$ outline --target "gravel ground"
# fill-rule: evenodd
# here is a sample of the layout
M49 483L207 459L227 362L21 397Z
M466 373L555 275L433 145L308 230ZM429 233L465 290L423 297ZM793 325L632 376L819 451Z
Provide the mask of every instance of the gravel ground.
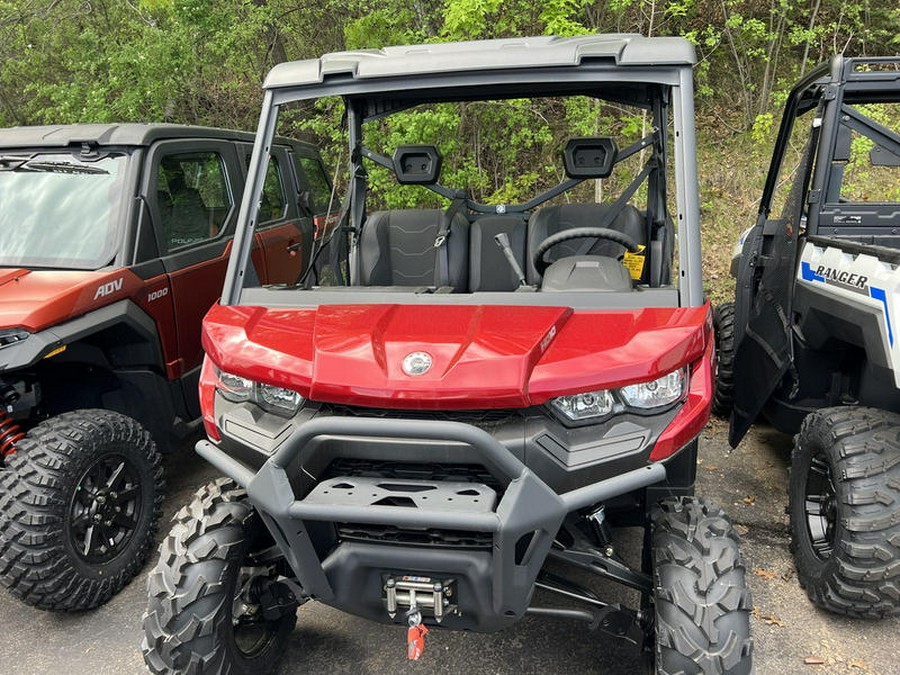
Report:
M797 583L791 558L785 505L790 438L758 425L735 453L728 453L726 425L714 420L701 437L698 492L725 505L743 538L743 551L755 607L754 631L757 675L783 675L797 673L900 675L900 658L896 644L900 619L871 622L841 619L815 609ZM493 635L431 631L423 658L417 663L406 662L405 630L369 623L312 603L301 607L297 627L278 671L280 675L307 673L420 673L516 674L574 672L625 675L639 672L636 648L568 621L527 618L511 630ZM52 672L99 675L147 673L139 651L141 615L145 604L145 580L142 574L106 606L81 614L59 615L26 608L4 592L0 593L0 620L5 638L0 643L0 673L7 675L41 675ZM166 461L171 494L166 503L166 519L189 498L195 488L213 476L211 469L187 451ZM640 542L638 531L624 531L618 548L626 557L635 558ZM595 584L604 597L633 605L634 595L611 584Z

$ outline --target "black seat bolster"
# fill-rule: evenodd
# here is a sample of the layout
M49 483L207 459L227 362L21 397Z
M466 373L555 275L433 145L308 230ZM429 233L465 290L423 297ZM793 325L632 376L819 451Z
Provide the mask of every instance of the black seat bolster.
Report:
M368 216L360 237L359 246L361 285L372 286L417 286L428 287L435 285L435 270L439 257L434 243L446 213L439 209L406 209L375 212ZM451 224L450 235L444 245L448 247L448 275L449 285L458 290L465 290L468 280L468 224L464 215L458 213Z
M513 291L520 285L503 252L497 244L494 238L498 233L506 233L510 241L510 246L516 259L523 271L525 270L526 234L526 224L523 217L511 215L497 215L478 218L470 226L469 287L470 292L485 291Z
M367 216L359 241L360 279L360 285L368 286L373 285L391 285L390 259L387 228L389 227L390 211L378 211Z
M529 283L539 283L541 278L534 266L533 259L534 252L547 237L565 230L581 227L599 227L611 208L610 204L596 204L569 204L555 205L539 209L533 213L528 223L527 240L526 277ZM553 262L561 258L588 253L582 249L585 244L590 247L590 254L616 258L620 258L626 249L619 244L611 241L588 238L579 238L560 243L548 251L545 255L546 261ZM631 237L636 243L647 246L647 238L644 219L640 211L630 204L626 204L608 227L619 231Z

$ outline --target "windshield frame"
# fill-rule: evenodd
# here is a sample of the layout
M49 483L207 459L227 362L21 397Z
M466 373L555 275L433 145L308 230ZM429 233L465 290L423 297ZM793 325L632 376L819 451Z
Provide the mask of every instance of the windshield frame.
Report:
M676 201L676 212L672 214L678 228L678 290L681 307L701 306L706 300L702 284L698 192L694 125L693 76L690 64L620 66L603 59L576 66L469 72L451 74L429 74L361 80L343 74L326 78L315 84L267 85L236 232L234 248L226 277L221 304L240 305L243 282L256 223L256 205L262 192L268 155L271 151L281 105L336 95L347 100L351 149L358 145L358 128L361 124L358 103L365 100L376 105L389 99L402 98L405 104L451 101L582 94L597 95L633 85L638 92L642 86L658 86L665 90L673 123L674 168L671 172ZM361 206L350 203L351 220L357 220L354 214ZM634 98L623 102L635 104Z

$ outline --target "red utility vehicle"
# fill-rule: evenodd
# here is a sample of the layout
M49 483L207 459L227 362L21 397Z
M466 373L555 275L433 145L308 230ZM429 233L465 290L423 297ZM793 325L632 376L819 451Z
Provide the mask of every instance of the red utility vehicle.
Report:
M202 357L200 318L220 296L253 139L253 134L186 126L121 124L0 129L0 473L0 581L25 602L46 609L85 609L106 601L137 572L146 556L159 511L163 481L158 451L178 447L199 424L197 385ZM247 270L269 284L295 282L310 257L314 214L324 215L331 188L314 146L277 138L259 202L260 225L251 242L253 264Z
M295 625L297 604L311 600L407 629L409 658L421 657L428 629L498 631L531 614L583 621L632 643L654 673L752 673L751 605L735 531L722 509L693 496L698 435L710 415L713 351L711 312L702 287L692 88L693 47L683 39L598 35L425 45L335 54L277 66L266 79L266 97L223 296L205 318L201 402L208 438L197 451L228 477L203 488L179 514L150 578L143 650L154 673L260 673L272 669ZM311 272L292 287L255 284L246 275L260 216L257 212L279 114L320 97L346 104L349 188L339 225L312 257ZM507 179L535 191L521 204L475 197L485 186L459 186L460 164L475 168L508 156L511 143L521 167L528 157L552 158L558 165ZM571 123L564 136L497 126L507 108ZM378 186L394 179L421 192L418 208L379 210ZM585 584L585 571L640 592L639 607L620 606ZM620 556L613 526L643 527L645 547L640 562ZM459 119L459 135L448 134L435 120ZM679 267L673 266L676 224ZM591 203L601 190L609 201ZM472 138L470 155L459 147Z

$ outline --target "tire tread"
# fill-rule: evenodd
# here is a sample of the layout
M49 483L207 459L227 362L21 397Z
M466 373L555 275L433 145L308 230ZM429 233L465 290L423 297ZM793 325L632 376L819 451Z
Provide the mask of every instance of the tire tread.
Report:
M796 438L792 460L791 519L792 544L800 583L814 603L833 612L861 618L879 618L900 614L900 415L879 409L845 406L818 410L806 417ZM806 546L806 527L794 484L793 474L807 470L808 457L820 446L829 458L841 508L840 530L846 534L835 546L833 564L817 565L797 551Z
M0 474L0 582L27 604L46 610L77 611L93 608L107 601L136 575L148 556L161 509L164 484L160 454L148 433L135 420L115 412L98 409L85 409L62 414L38 424L16 445L16 452L6 458L6 466ZM149 516L149 527L122 569L101 579L84 577L69 561L61 527L68 504L68 483L77 478L70 475L70 468L81 454L88 453L107 430L119 440L134 446L140 460L149 466L155 492Z
M734 368L735 306L733 301L717 305L713 311L713 317L716 351L716 367L712 406L712 413L721 418L727 418L731 413L734 403Z
M225 640L221 639L222 624L231 614L223 610L223 603L230 601L227 573L233 563L231 550L242 545L248 520L254 516L244 490L228 478L220 478L200 488L191 503L181 508L173 518L173 528L160 545L158 562L148 577L148 605L143 618L144 636L142 650L146 664L155 675L171 675L178 673L228 675L239 668L232 660ZM297 619L284 619L266 654L247 672L264 673L272 667Z
M680 498L662 501L653 511L651 540L655 574L657 672L672 675L676 673L744 675L752 671L752 642L749 620L752 605L750 592L746 587L744 566L739 549L739 538L725 512L710 502L694 498Z

